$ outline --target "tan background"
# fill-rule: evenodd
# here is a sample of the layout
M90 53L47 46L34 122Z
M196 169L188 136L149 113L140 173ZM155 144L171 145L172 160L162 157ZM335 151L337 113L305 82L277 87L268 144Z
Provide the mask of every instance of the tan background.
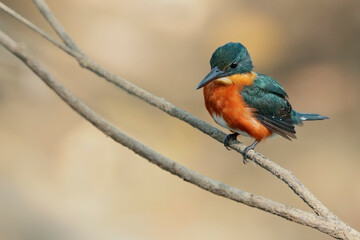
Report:
M311 0L285 1L220 1L164 0L146 1L48 0L50 7L79 46L96 61L115 73L214 125L203 105L202 92L193 90L209 70L209 60L212 53L218 46L230 41L238 41L247 46L257 71L273 76L285 87L295 110L320 113L331 117L328 121L307 123L302 127L297 128L298 140L290 142L280 138L273 138L258 146L257 150L291 171L328 207L352 226L360 230L360 134L359 125L360 81L360 28L359 1ZM0 239L271 239L331 239L319 232L208 193L165 172L106 137L69 108L18 60L0 46ZM18 41L25 42L33 53L59 80L96 111L127 133L174 160L203 174L236 187L306 210L309 209L282 182L253 164L243 165L241 157L198 131L127 94L89 72L80 68L75 61L17 22L1 12L0 27ZM46 30L53 33L30 1L6 0L4 2Z

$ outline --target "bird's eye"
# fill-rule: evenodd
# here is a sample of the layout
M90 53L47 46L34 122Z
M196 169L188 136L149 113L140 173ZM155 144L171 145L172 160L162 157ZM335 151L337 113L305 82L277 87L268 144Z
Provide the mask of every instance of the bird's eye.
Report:
M234 62L229 66L234 69L235 68L238 66L238 62Z

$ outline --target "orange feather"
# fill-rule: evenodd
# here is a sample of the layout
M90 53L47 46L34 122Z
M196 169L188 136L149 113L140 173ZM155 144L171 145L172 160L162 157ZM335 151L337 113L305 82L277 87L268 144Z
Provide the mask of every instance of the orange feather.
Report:
M234 132L240 131L245 133L259 141L271 135L272 131L268 129L257 120L253 112L254 110L245 103L240 93L240 92L244 86L253 84L254 79L256 79L256 73L248 73L244 74L238 74L224 78L217 79L211 82L204 87L204 93L205 105L208 111L215 121L220 118L225 121L228 129ZM218 122L218 124L223 125Z

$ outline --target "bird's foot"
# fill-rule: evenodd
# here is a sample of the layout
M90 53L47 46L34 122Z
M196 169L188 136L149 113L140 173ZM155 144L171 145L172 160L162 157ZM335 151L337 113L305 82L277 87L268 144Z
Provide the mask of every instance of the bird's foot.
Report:
M224 145L228 151L229 150L230 150L229 142L232 140L236 140L236 139L239 134L237 133L233 133L228 135L227 135L224 141Z
M249 161L248 158L248 154L247 156L248 151L252 149L253 151L255 147L258 143L258 141L255 141L254 143L249 146L247 146L244 150L243 155L242 153L243 157L243 163L245 164Z

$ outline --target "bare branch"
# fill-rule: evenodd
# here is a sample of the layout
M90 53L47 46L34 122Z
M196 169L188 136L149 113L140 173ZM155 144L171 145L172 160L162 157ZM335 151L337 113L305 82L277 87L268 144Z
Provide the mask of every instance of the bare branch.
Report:
M103 78L133 95L158 108L172 116L184 121L222 143L227 135L205 122L197 118L183 110L166 101L165 99L157 97L133 84L123 79L112 73L93 61L87 56L81 52L77 52L78 54L72 53L71 55L77 59L80 65L92 71ZM337 219L337 217L316 198L291 172L285 169L261 155L252 150L248 154L249 158L287 184L301 199L320 216ZM71 39L61 26L43 0L32 0L40 10L43 15L48 21L65 43ZM246 146L237 141L233 141L230 145L233 149L242 154ZM73 51L77 51L74 47Z
M282 180L309 206L321 217L299 210L250 193L244 192L203 176L184 167L159 154L116 129L82 103L65 88L31 57L11 39L5 34L0 31L0 42L27 65L66 102L77 112L110 137L162 168L206 190L225 197L268 212L307 226L315 228L336 238L347 239L360 239L360 234L345 223L332 213L289 171L281 167L254 151L249 152L250 159ZM0 9L6 12L20 21L75 58L81 65L131 94L173 116L186 122L222 143L226 135L219 130L166 101L132 84L108 71L84 55L68 35L42 0L33 0L44 16L67 46L62 44L33 24L1 3ZM241 154L245 146L237 141L233 141L230 146Z
M62 50L66 52L70 55L71 55L72 57L75 52L73 51L68 47L64 45L60 42L48 34L40 28L13 10L11 9L1 2L0 3L0 10L1 10L13 17L20 22L24 24L28 27L34 31L39 34L47 40L49 41Z
M91 109L78 99L59 82L39 63L31 56L27 52L23 46L20 46L4 33L0 30L0 43L21 60L37 75L64 101L75 111L85 118L97 128L117 142L127 147L141 156L147 159L152 163L184 180L210 192L265 211L303 225L317 229L336 238L345 238L350 233L355 236L356 232L352 233L345 229L341 231L334 231L345 226L338 221L324 218L265 198L243 191L206 177L183 166L154 151L136 140L120 131L100 116L91 110Z
M81 51L75 43L68 35L65 30L62 26L57 20L50 10L47 5L44 1L33 0L33 1L36 5L42 14L46 19L58 35L68 47L80 53L81 53Z

